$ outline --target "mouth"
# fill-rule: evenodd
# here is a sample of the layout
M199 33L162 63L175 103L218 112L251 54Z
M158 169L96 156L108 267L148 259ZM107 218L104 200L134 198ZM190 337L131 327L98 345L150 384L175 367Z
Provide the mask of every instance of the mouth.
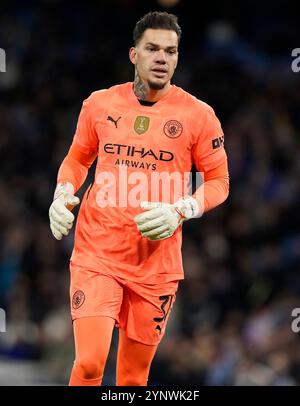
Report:
M156 76L161 78L165 76L168 72L166 69L162 68L155 68L150 71L153 72L155 76Z

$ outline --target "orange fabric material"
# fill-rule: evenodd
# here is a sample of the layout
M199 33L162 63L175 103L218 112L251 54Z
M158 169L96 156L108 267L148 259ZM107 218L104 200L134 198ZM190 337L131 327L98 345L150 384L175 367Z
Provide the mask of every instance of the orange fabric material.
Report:
M116 321L108 317L88 317L76 320L75 320L73 324L75 343L76 358L74 364L70 377L69 386L99 386L101 383L106 362L110 347L112 334L115 322Z
M175 280L183 279L183 270L181 254L181 226L171 238L160 241L149 241L139 233L133 219L140 212L139 201L136 205L122 204L119 192L126 183L120 173L119 168L126 169L128 176L142 173L151 185L151 176L156 173L189 173L194 162L198 170L206 174L225 163L227 159L223 144L224 140L222 128L211 107L176 86L172 85L167 94L151 107L140 105L133 91L133 83L128 83L100 91L94 92L83 104L73 141L87 157L93 157L94 152L99 151L94 184L86 192L78 215L72 259L74 264L103 272L136 282L159 283ZM210 181L205 189L205 211L224 201L228 193L227 180L219 179ZM86 175L86 169L79 166L76 174L68 173L64 162L58 178L74 183L77 189ZM141 189L136 200L167 201L172 203L182 196L179 193L168 200L162 196L166 188L162 188L153 199L151 186L148 190ZM127 199L135 192L136 184L128 184L123 196ZM103 190L109 197L110 206L101 207ZM103 182L103 176L106 172L114 179ZM171 193L176 187L171 184ZM75 165L73 161L69 166Z
M115 320L120 329L124 330L129 338L147 345L157 345L164 336L169 316L176 298L176 294L178 287L178 282L174 281L155 285L139 283L126 280L113 276L101 274L98 272L76 266L71 263L71 281L70 292L72 320L75 320L90 317L109 317Z
M204 213L214 208L220 204L225 201L229 193L229 177L227 160L219 166L204 173L204 181L203 185L199 187L193 196L197 200L200 207L204 208Z
M145 386L147 385L150 368L153 359L157 349L157 345L152 346L146 345L128 338L126 334L123 330L119 330L119 338L116 373L116 386Z
M101 385L104 370L111 343L112 332L114 325L114 320L108 317L103 317L89 317L78 319L74 321L74 331L76 354L76 359L70 377L69 386L97 386ZM116 378L117 380L117 385L126 386L128 385L135 386L147 385L147 382L151 363L157 349L157 345L146 345L133 340L127 337L126 332L119 330L119 337Z
M97 150L92 150L87 153L82 151L79 144L73 143L71 146L67 155L63 161L58 172L57 183L70 182L74 187L75 194L76 192L84 182L88 173L88 169L90 168L97 156Z

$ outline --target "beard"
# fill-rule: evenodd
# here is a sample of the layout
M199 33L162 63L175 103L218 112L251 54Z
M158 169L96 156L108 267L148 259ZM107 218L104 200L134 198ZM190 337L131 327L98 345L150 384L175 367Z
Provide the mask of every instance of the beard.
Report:
M160 90L164 88L166 84L167 83L161 82L148 81L149 88L152 90Z

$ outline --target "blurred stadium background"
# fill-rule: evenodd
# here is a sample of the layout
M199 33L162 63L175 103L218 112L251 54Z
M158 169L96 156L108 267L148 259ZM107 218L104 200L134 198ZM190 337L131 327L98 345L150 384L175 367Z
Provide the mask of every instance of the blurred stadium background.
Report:
M37 3L0 2L0 47L6 51L6 73L0 73L0 305L5 310L7 317L6 333L0 333L0 385L63 385L67 383L74 356L68 297L69 272L68 261L72 247L72 235L58 243L51 235L48 223L48 210L54 190L57 170L71 142L82 101L94 90L133 80L133 69L128 59L132 30L137 19L150 10L166 10L177 14L183 30L179 65L173 82L213 106L223 125L231 175L231 193L227 202L202 218L185 224L183 250L186 278L181 285L167 334L154 361L149 384L250 385L300 385L300 336L291 330L291 309L300 306L300 221L299 216L300 176L300 75L291 70L292 50L300 46L298 13L291 3L281 0L273 4L260 1L199 3L198 12L188 0L143 1L131 0L83 2L43 1ZM104 384L113 385L116 337L106 370Z

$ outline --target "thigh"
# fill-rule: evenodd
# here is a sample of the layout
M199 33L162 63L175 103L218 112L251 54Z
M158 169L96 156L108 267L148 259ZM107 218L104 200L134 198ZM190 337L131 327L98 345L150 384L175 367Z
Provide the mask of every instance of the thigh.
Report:
M116 373L116 382L117 386L134 386L147 385L148 377L152 361L157 349L157 345L147 345L132 339L128 338L124 330L120 329L119 332L119 338Z
M124 288L123 302L120 314L120 321L119 325L126 333L127 337L147 345L158 345L164 335L169 316L173 305L175 301L178 285L178 281L173 281L164 284L154 285L139 284L130 282Z
M85 317L103 316L110 317L118 321L118 317L123 299L123 288L113 277L101 274L92 270L80 267L73 266L71 268L70 300L72 320L74 320Z
M74 320L73 328L75 344L76 360L79 365L83 365L86 363L104 364L108 354L115 322L112 317L98 316L96 317L85 317Z

